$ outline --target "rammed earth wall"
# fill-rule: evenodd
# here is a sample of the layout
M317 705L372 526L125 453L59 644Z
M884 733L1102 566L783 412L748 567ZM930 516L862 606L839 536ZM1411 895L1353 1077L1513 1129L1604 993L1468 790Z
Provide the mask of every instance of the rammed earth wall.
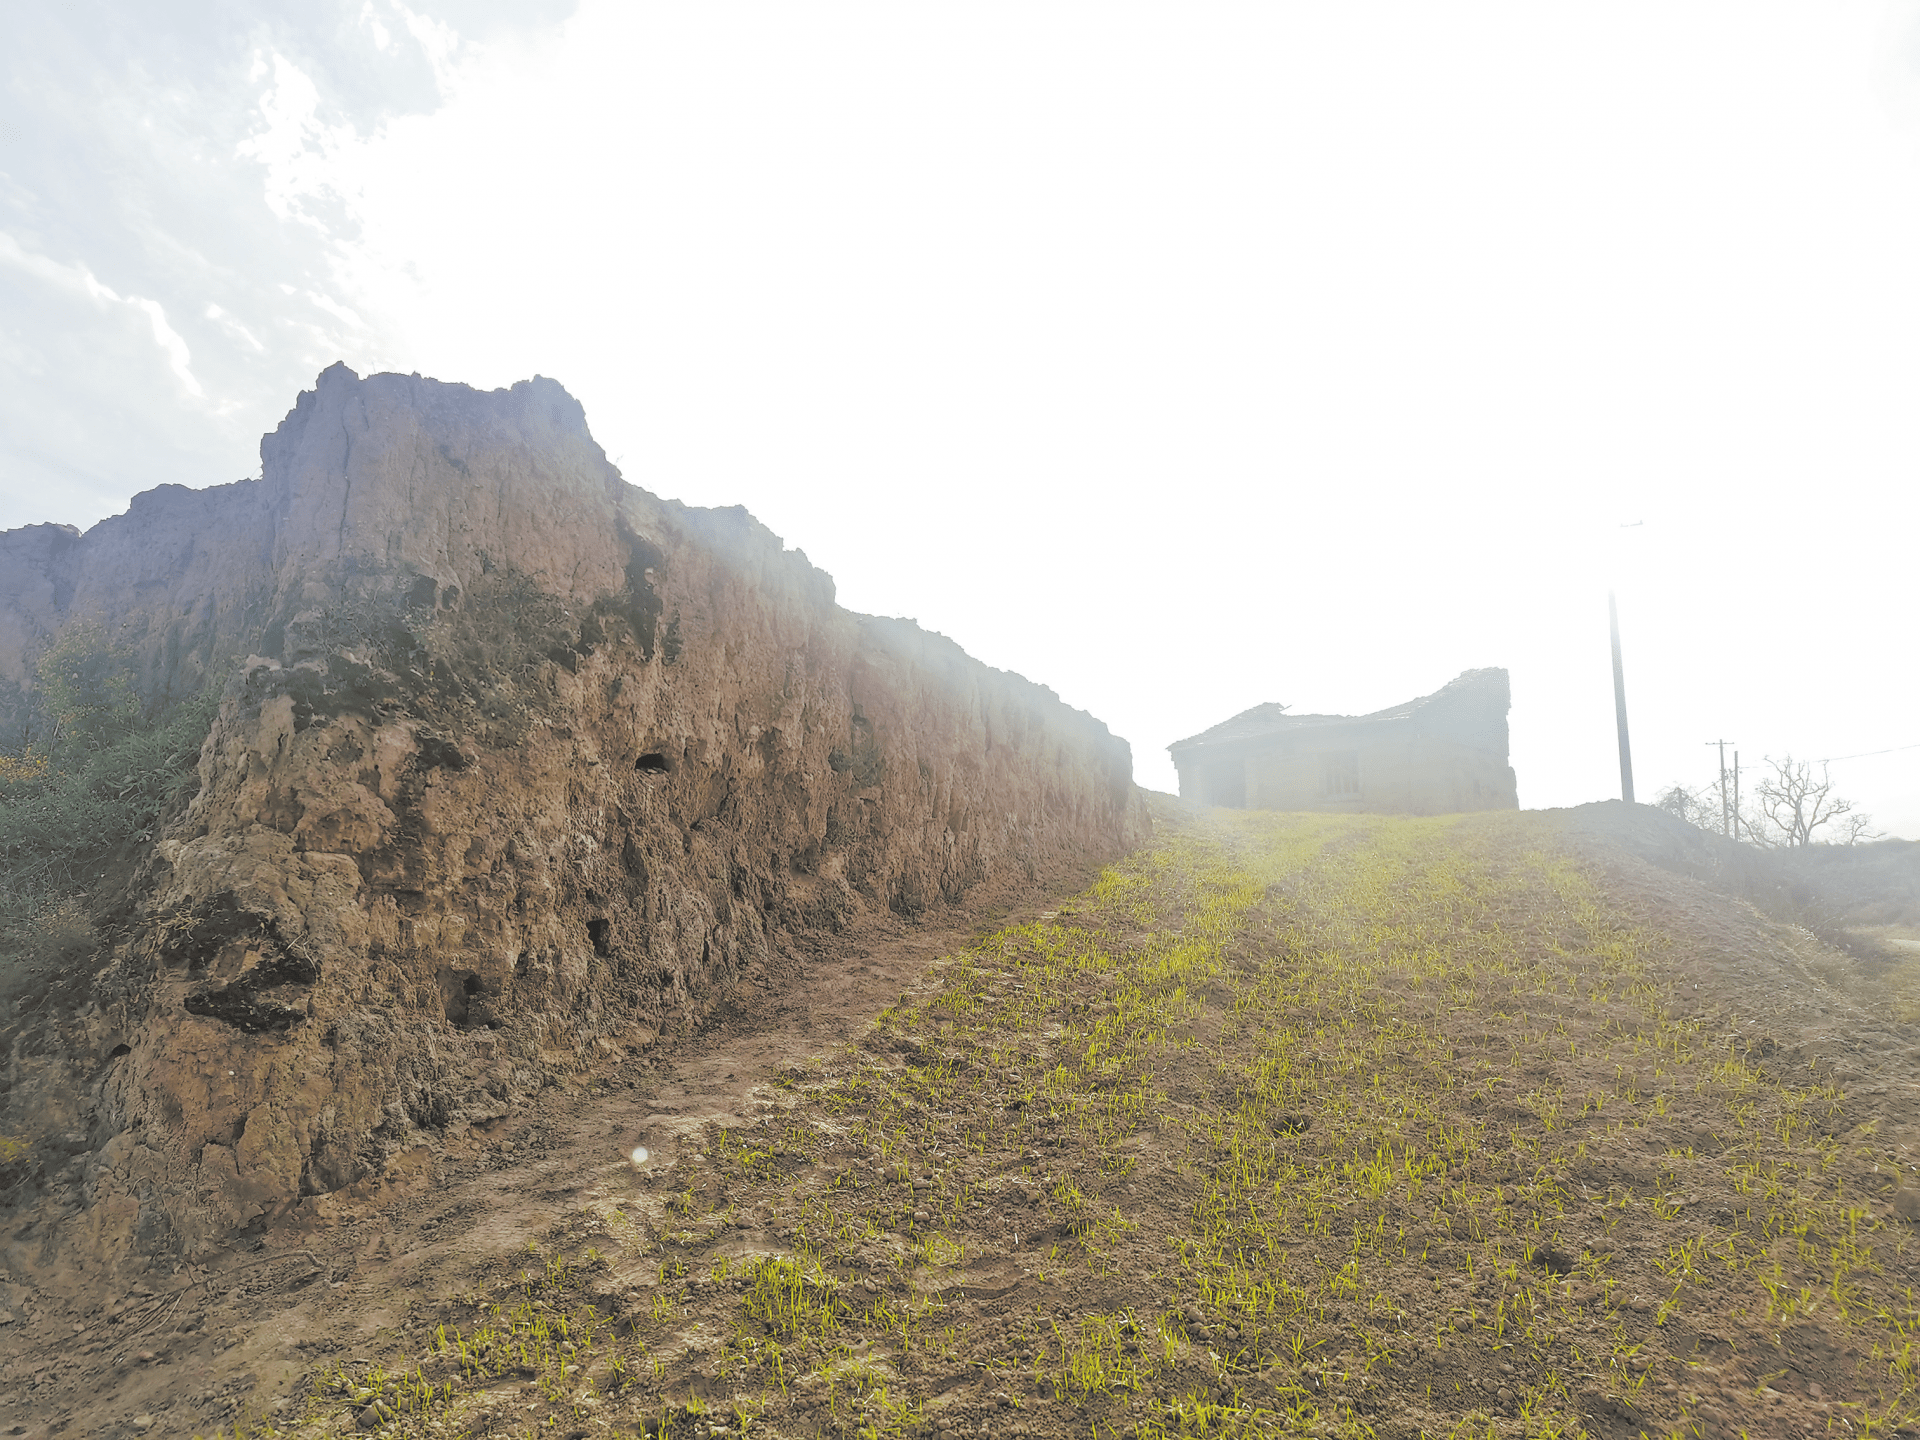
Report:
M694 510L625 484L590 436L581 407L555 382L537 379L500 392L333 367L263 444L263 478L199 492L164 486L85 534L45 525L0 537L0 725L30 714L33 657L71 619L92 617L135 650L148 697L180 696L224 675L224 700L198 761L198 793L151 847L119 932L73 1006L16 1037L5 1124L16 1133L57 1124L77 1158L64 1174L103 1259L137 1248L197 1248L247 1224L427 1168L448 1129L499 1115L531 1090L694 1022L736 976L795 935L828 936L867 911L916 913L984 886L1040 879L1113 857L1144 836L1127 744L1041 686L975 662L942 636L838 608L831 579L741 510Z

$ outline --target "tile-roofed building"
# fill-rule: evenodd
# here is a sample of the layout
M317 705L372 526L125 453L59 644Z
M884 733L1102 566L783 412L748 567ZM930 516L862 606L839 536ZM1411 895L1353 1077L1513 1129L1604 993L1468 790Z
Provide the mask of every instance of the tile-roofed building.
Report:
M1358 811L1425 814L1518 807L1516 778L1508 762L1509 678L1504 668L1468 670L1435 693L1362 716L1290 714L1282 704L1262 704L1169 747L1178 773L1181 797L1205 804L1253 809Z

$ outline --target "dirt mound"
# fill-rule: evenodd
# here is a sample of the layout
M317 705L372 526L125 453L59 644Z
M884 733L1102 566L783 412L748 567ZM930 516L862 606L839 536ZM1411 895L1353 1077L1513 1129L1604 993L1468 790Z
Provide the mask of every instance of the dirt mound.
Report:
M1892 840L1850 845L1818 845L1796 849L1764 849L1697 828L1653 807L1608 801L1547 813L1558 817L1572 835L1630 853L1662 869L1703 881L1721 892L1752 902L1772 918L1805 926L1842 949L1858 950L1872 947L1872 937L1858 932L1891 925L1920 926L1920 842Z
M449 1146L517 1111L546 1086L574 1083L699 1022L732 986L790 965L794 953L881 916L915 917L1079 875L1146 834L1127 744L1038 684L980 665L940 635L839 609L830 579L741 510L694 510L627 485L594 444L579 405L551 380L494 392L334 366L262 445L263 478L198 493L165 486L83 536L45 525L0 540L0 732L33 720L32 660L72 620L91 620L134 656L141 692L152 701L228 676L190 800L135 857L109 907L107 948L66 962L79 994L6 1018L11 1052L0 1130L28 1143L6 1267L53 1288L126 1282L154 1255L204 1260L241 1232L312 1223L429 1185Z
M1888 840L1852 846L1813 846L1795 855L1795 873L1811 894L1835 909L1844 923L1861 926L1897 925L1920 928L1920 842Z

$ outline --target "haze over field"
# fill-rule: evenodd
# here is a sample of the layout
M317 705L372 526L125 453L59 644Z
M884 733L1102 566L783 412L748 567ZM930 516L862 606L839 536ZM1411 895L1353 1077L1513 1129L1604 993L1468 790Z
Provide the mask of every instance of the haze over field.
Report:
M832 573L852 608L913 615L987 661L1050 684L1132 741L1140 780L1171 789L1165 745L1259 701L1359 712L1429 691L1469 666L1509 667L1521 804L1571 804L1615 791L1604 595L1619 588L1640 792L1711 775L1710 740L1839 761L1834 779L1893 833L1920 837L1920 683L1912 666L1913 539L1920 516L1920 4L1339 7L1011 7L526 5L368 3L49 6L10 17L0 158L0 526L102 519L155 483L206 485L257 473L257 439L332 360L500 386L538 371L566 383L631 481L696 504L743 504Z

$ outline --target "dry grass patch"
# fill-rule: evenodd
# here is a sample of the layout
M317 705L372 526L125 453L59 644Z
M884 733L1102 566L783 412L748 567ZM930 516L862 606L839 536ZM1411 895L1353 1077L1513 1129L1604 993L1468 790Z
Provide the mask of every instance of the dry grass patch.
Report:
M1915 1233L1884 1204L1899 1167L1820 1070L1778 1068L1767 1047L1728 1040L1740 995L1672 997L1688 958L1671 935L1630 920L1544 819L1520 814L1432 820L1193 814L1165 808L1157 840L1043 923L1001 931L947 960L882 1018L865 1043L779 1077L789 1103L778 1120L745 1132L714 1131L663 1180L619 1205L565 1219L520 1264L415 1315L415 1348L405 1367L336 1369L316 1376L304 1419L249 1433L585 1435L1471 1436L1888 1434L1915 1414Z

